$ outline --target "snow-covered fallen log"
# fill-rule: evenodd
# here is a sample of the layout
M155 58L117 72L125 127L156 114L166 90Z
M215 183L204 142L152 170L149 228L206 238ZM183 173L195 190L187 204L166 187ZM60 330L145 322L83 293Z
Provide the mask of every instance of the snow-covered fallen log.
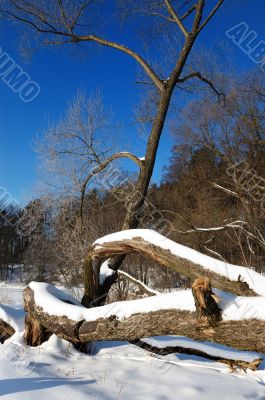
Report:
M25 310L45 328L63 338L75 343L102 340L133 340L145 337L160 335L160 336L172 334L189 337L196 340L206 340L230 346L242 350L249 350L265 353L265 299L257 297L252 298L248 297L242 298L220 292L215 293L221 298L220 305L223 319L214 327L204 324L199 324L196 316L194 299L191 290L185 290L159 295L137 300L112 303L104 306L88 309L77 303L71 305L71 300L61 291L48 284L33 282L24 291ZM243 301L242 308L239 304ZM255 313L258 308L260 313Z
M265 277L252 269L223 262L182 245L178 244L154 231L146 229L136 229L132 230L127 230L111 234L101 238L94 242L90 250L88 258L90 257L99 264L104 260L115 255L122 254L136 253L148 256L165 266L173 269L184 275L188 276L195 279L201 276L207 276L211 280L213 287L239 295L248 296L258 295L265 296Z
M94 341L111 340L137 340L144 337L171 335L185 336L198 341L209 341L243 350L249 350L265 353L265 277L250 269L225 263L178 244L153 231L140 229L124 231L101 238L92 245L85 263L85 289L87 281L87 297L94 301L98 286L103 285L108 278L117 273L111 269L109 259L114 256L130 253L138 253L149 256L167 267L173 268L179 272L195 279L191 290L182 290L160 295L147 288L153 296L142 299L112 303L99 307L86 308L68 295L48 284L33 282L24 290L24 303L28 316L26 322L25 340L29 344L35 345L41 343L49 333L54 333L62 338L77 344ZM261 361L254 360L253 369ZM219 289L231 292L227 293ZM212 285L217 289L212 289Z

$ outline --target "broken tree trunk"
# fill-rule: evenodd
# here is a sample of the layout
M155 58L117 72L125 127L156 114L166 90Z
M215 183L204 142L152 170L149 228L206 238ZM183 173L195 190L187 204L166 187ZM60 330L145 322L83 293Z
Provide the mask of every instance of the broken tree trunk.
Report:
M147 231L149 230L135 230L135 237L129 234L127 239L126 234L120 239L114 236L110 235L95 242L92 246L87 257L85 264L89 264L90 268L87 271L87 275L91 276L92 263L94 263L93 271L96 276L92 279L99 282L98 274L100 273L100 265L107 259L117 255L134 253L149 257L164 266L172 269L183 275L187 276L193 279L203 276L207 276L211 280L212 286L218 289L230 292L240 296L253 296L257 295L254 290L250 289L247 282L243 282L239 273L235 280L228 278L225 274L226 272L225 263L210 257L206 256L187 248L186 249L198 254L198 259L202 256L214 261L213 263L218 262L223 265L223 271L220 267L218 273L190 260L183 256L174 254L170 249L166 249L164 245L164 241L169 243L169 247L173 245L179 246L172 241L152 231L149 231L152 234L156 234L163 245L160 246L157 242L153 243L147 240L142 236L137 236L138 231ZM85 278L85 291L91 300L96 293L100 293L100 289L91 293L91 284L87 286ZM111 279L111 276L107 278Z
M205 323L211 326L216 326L222 319L221 310L218 305L219 300L212 290L211 284L209 279L204 277L196 279L192 285L192 291L195 303L197 319L198 319L198 323Z
M163 265L174 269L180 273L194 278L193 293L196 307L186 306L181 296L176 304L171 302L165 307L163 294L136 301L137 306L130 304L128 309L128 302L120 302L88 309L78 304L72 305L63 303L63 295L56 291L42 287L40 291L38 285L46 285L35 283L26 288L24 292L25 309L33 320L37 320L42 327L73 343L77 344L100 340L137 340L143 337L170 335L186 336L199 341L210 341L243 350L247 350L265 353L265 318L257 319L251 317L260 313L250 313L246 319L233 319L230 313L231 320L222 320L222 311L218 304L217 299L211 288L210 279L214 287L231 292L235 294L247 296L259 294L265 296L265 278L252 270L237 266L230 265L177 244L153 231L143 230L130 231L130 230L102 238L95 242L89 252L85 262L85 276L84 281L85 295L82 303L89 307L97 304L98 287L104 287L106 272L106 264L100 275L102 262L113 256L131 253L143 254L159 262ZM249 298L246 305L257 307L256 300ZM265 297L259 297L258 305L264 306ZM108 278L116 275L107 269ZM49 296L49 308L46 304L46 295ZM249 284L258 292L256 293L249 288Z

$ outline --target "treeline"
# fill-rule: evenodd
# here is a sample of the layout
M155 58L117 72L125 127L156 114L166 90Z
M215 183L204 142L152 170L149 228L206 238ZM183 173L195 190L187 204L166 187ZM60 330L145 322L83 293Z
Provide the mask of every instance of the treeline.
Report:
M17 224L21 216L21 212L14 208L10 207L7 209L2 209L0 215L0 280L6 280L10 278L10 273L14 268L15 265L21 265L23 261L24 252L26 244L25 243L25 239L20 235L18 233L16 229Z

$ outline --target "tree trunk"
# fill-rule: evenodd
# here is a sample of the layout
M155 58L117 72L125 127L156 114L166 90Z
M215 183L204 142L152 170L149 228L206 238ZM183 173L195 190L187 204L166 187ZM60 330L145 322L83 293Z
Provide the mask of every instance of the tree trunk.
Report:
M126 214L122 230L138 228L139 221L151 178L153 173L158 147L168 111L172 95L177 82L182 72L189 54L198 34L191 33L186 40L174 69L171 75L160 94L160 99L156 115L148 141L145 156L145 162L139 173L134 193L133 194L128 205ZM91 284L87 286L84 284L84 299L83 304L87 303L86 299L93 297L95 297L98 305L104 304L105 301L111 287L116 282L117 276L114 274L105 281L103 287L98 283L96 288L91 288ZM125 257L124 255L120 255L112 259L111 268L115 271L117 271L121 265ZM92 295L90 292L92 289Z

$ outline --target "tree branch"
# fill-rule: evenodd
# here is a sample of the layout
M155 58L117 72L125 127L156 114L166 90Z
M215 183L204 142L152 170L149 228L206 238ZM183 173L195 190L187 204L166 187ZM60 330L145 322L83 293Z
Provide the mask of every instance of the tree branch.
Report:
M8 10L0 9L0 12L7 14L11 17L27 24L34 28L37 31L42 33L51 34L64 37L65 36L70 38L69 42L76 43L84 41L93 41L99 44L116 49L130 56L138 62L159 90L162 91L164 88L163 82L159 78L149 64L136 52L125 46L115 42L104 39L95 35L78 35L73 33L74 26L68 26L68 32L55 29L50 23L41 16L34 14L30 10L26 9L22 9L22 11L29 14L34 16L38 19L45 25L51 27L51 29L47 29L40 26L36 23L26 18L20 16ZM59 44L58 40L55 44ZM83 9L79 11L82 13ZM90 3L88 2L86 6ZM68 22L64 20L64 22Z
M225 0L219 0L218 2L209 15L206 19L201 25L198 30L199 33L208 23L214 15L216 12L220 7L224 1Z
M109 41L97 36L93 35L88 35L86 36L74 36L73 38L73 42L89 41L93 41L102 45L105 46L113 48L125 53L135 59L142 67L150 78L161 92L164 88L163 82L160 80L151 67L140 55L129 48L123 45L119 44L115 42Z
M170 15L171 15L172 19L174 19L177 24L184 35L186 39L188 35L188 33L186 29L175 11L170 1L171 0L164 0L164 2L168 10Z
M259 274L249 268L245 268L232 265L202 254L185 246L181 246L169 239L153 231L146 229L135 229L125 231L115 234L109 235L98 240L91 246L88 257L95 260L99 264L104 260L112 257L116 255L133 253L147 256L159 263L193 279L207 275L211 280L214 287L240 295L255 295L256 286L253 282L257 280L264 279L265 286L265 279ZM255 290L243 288L241 284L238 280L239 275L244 276L247 285L248 283Z
M178 79L177 83L182 83L194 78L197 78L208 85L217 96L219 101L222 97L223 99L225 98L225 94L224 93L217 90L212 81L203 76L200 72L192 72L190 74Z
M125 278L140 288L143 292L148 294L148 296L152 296L160 294L159 292L150 288L142 282L126 272L121 270L118 270L118 276L124 277Z
M142 169L143 166L145 161L142 158L142 160L133 154L128 152L120 152L112 155L105 160L98 166L93 169L87 176L84 181L82 185L81 191L81 195L80 212L81 220L82 222L83 212L83 208L85 192L86 189L88 184L93 177L104 170L112 161L122 158L127 158L133 161Z
M230 358L230 359L224 357L210 354L196 348L196 346L192 347L192 343L189 347L175 346L157 347L154 345L148 343L148 339L143 339L139 340L134 340L129 342L143 349L152 353L157 354L162 356L175 353L193 355L211 360L216 362L220 362L225 364L229 367L231 372L233 372L237 369L243 369L245 373L248 368L254 371L258 368L262 361L262 358L257 358L250 361L246 361L235 359Z
M49 331L65 339L76 343L100 340L135 340L145 337L166 335L171 334L189 337L193 339L210 341L240 349L261 352L265 352L264 338L265 326L265 321L251 318L239 320L235 319L218 321L213 327L206 322L198 321L195 311L193 296L191 291L175 292L170 294L151 297L130 302L131 308L128 312L128 301L112 303L105 306L87 309L76 302L74 309L71 301L67 300L65 293L51 285L33 282L24 291L24 307L33 322L35 321ZM189 298L187 304L183 303L183 292L185 292L185 298ZM26 328L28 334L35 333ZM165 300L171 298L169 302Z
M182 21L188 17L196 8L196 4L195 4L188 9L186 13L184 13L180 19Z

